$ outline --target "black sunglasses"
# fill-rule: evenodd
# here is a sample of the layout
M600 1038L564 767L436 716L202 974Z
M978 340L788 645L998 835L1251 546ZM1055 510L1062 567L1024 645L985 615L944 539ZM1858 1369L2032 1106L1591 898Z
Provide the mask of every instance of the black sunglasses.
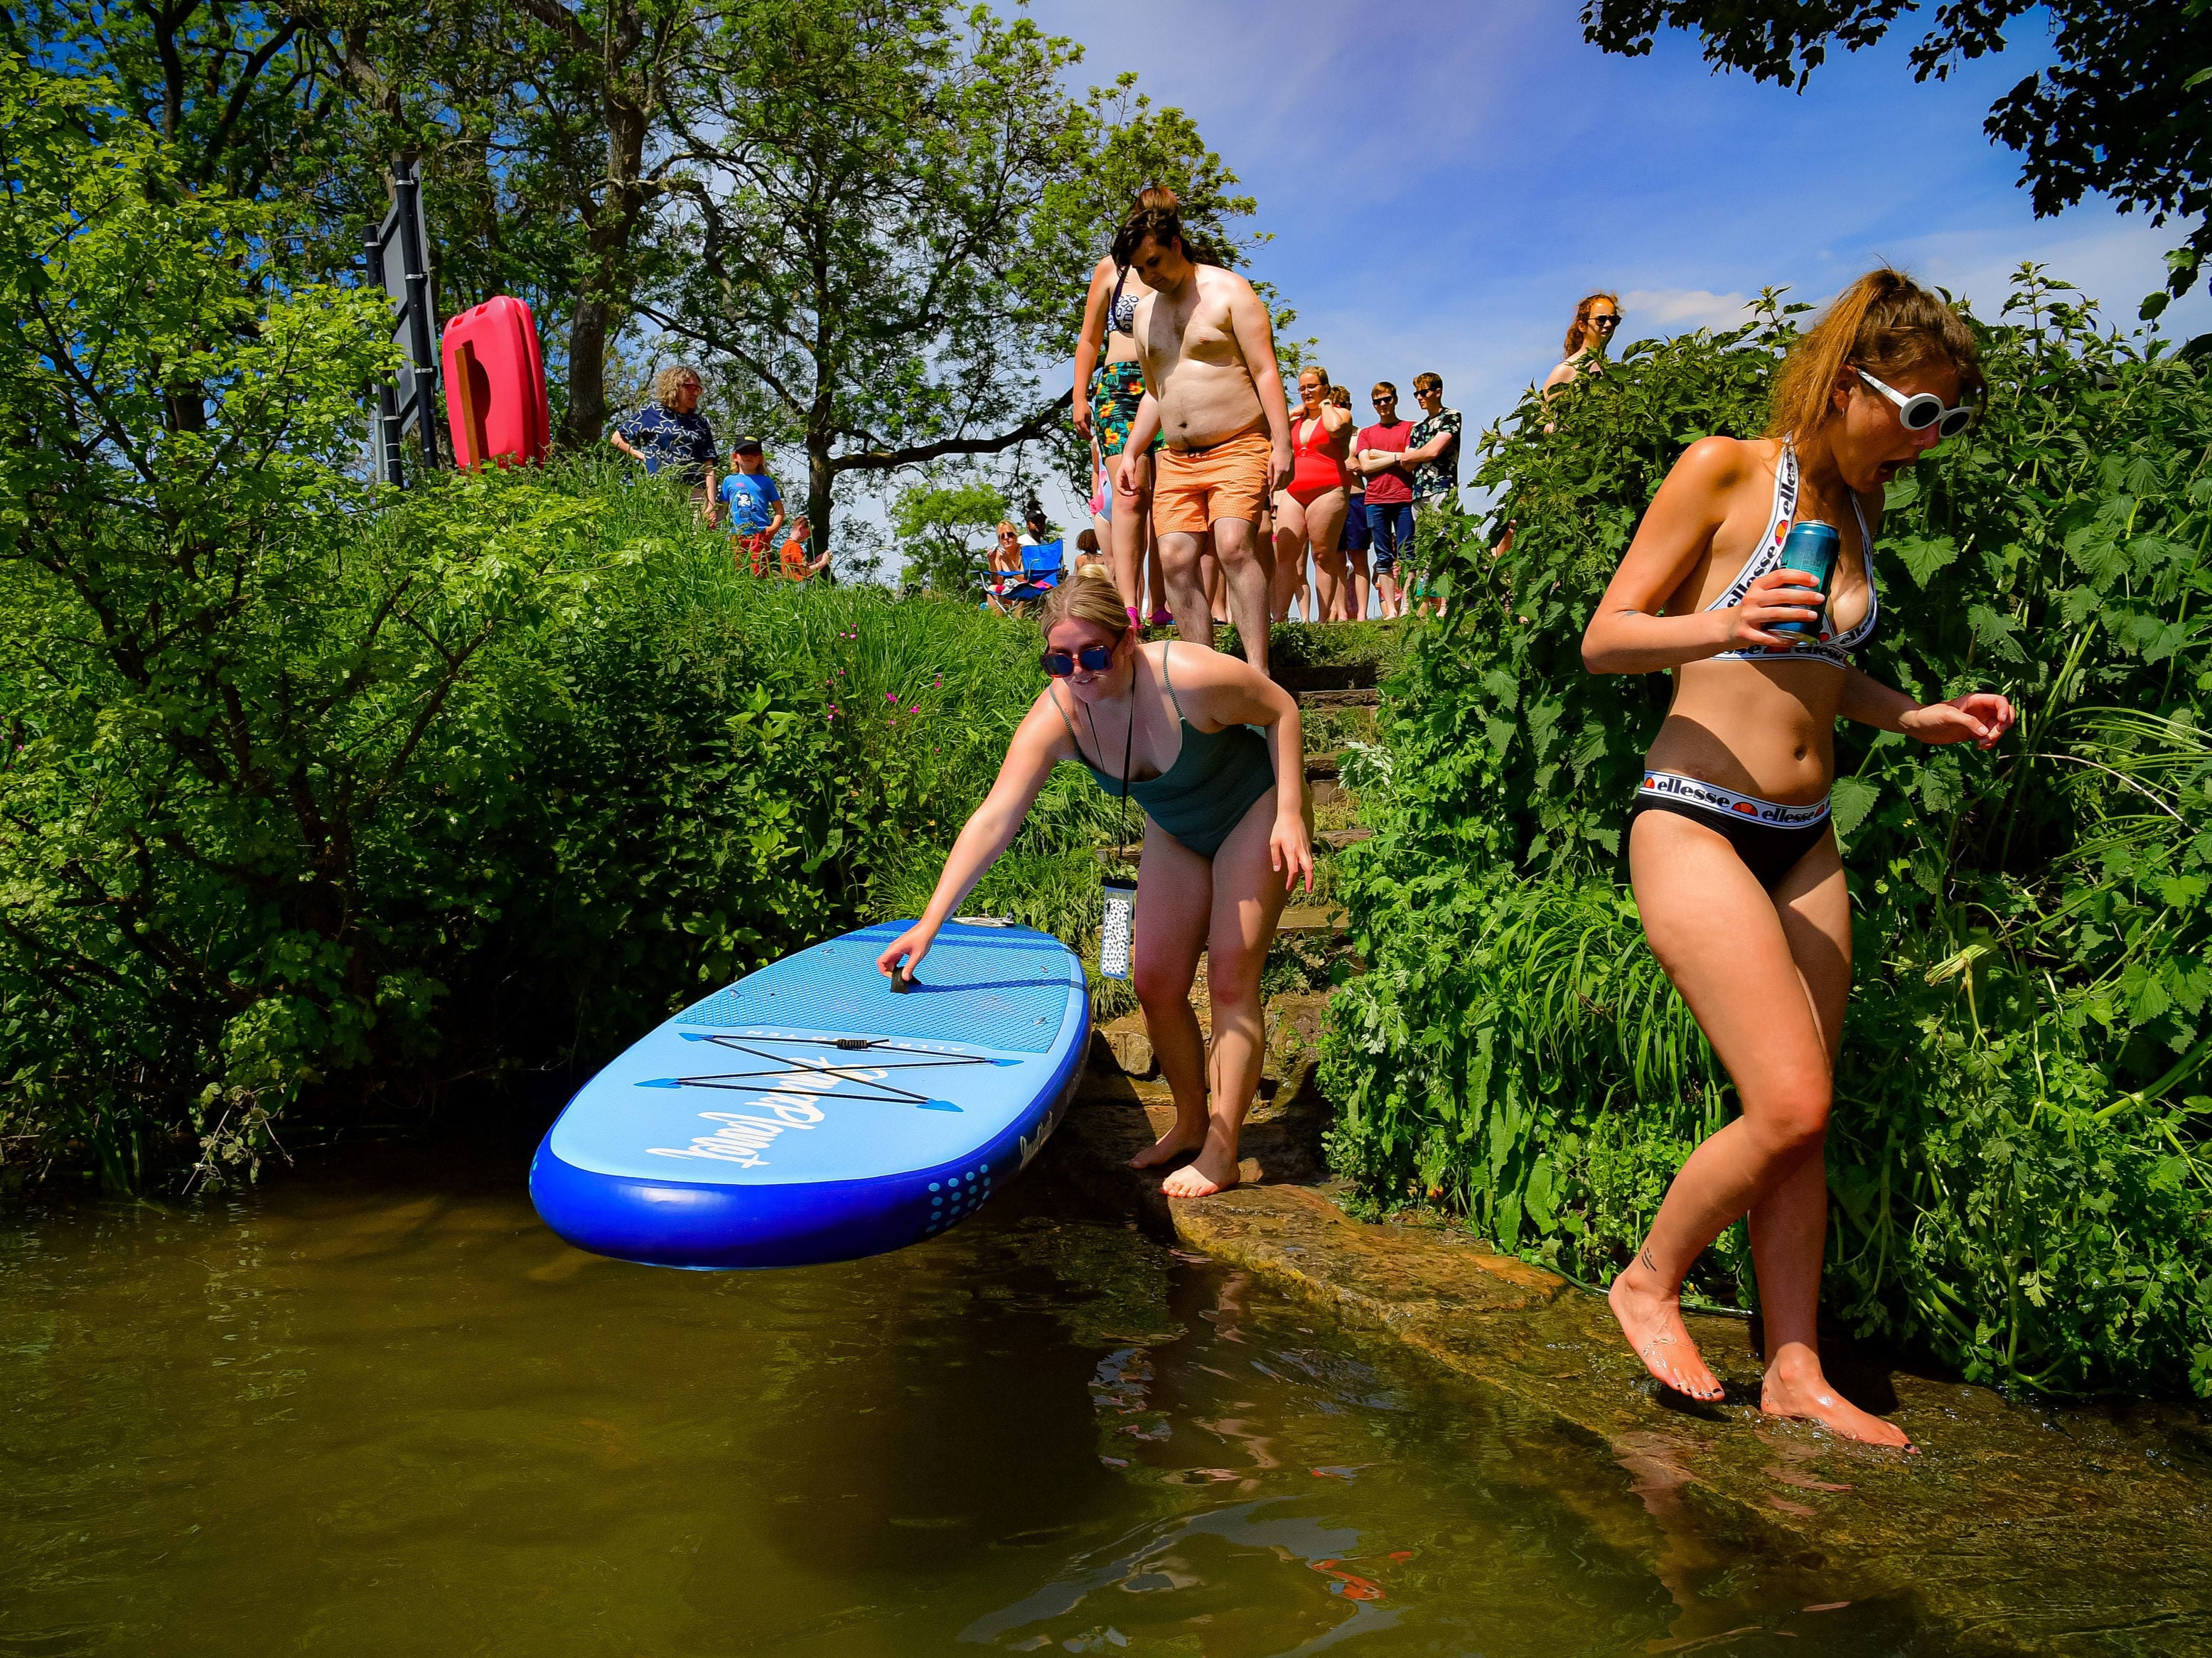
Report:
M1085 671L1094 673L1103 672L1111 665L1114 647L1085 647L1074 653L1048 649L1041 653L1040 660L1044 671L1052 677L1068 677L1075 672L1079 665Z
M1588 319L1592 326L1611 327L1616 326L1621 319L1619 315L1594 314Z

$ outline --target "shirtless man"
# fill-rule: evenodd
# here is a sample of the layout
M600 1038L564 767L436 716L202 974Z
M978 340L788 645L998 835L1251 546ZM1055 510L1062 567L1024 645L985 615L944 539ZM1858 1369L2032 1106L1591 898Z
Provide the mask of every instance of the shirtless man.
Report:
M1266 309L1247 281L1218 266L1193 262L1174 209L1140 209L1141 231L1131 266L1152 291L1138 305L1133 328L1146 389L1116 470L1117 510L1133 510L1142 477L1135 459L1147 454L1156 430L1167 434L1152 483L1154 525L1171 609L1182 637L1212 647L1213 622L1200 574L1201 544L1209 530L1228 589L1229 608L1250 665L1267 673L1270 561L1255 531L1267 505L1293 470L1289 414Z

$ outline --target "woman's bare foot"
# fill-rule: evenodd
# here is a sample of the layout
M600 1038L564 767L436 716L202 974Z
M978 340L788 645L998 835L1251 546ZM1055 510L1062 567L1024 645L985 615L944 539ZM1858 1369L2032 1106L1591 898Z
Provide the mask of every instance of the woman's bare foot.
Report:
M1189 1164L1170 1174L1163 1182L1162 1192L1170 1198L1195 1198L1211 1195L1237 1185L1240 1176L1235 1147L1224 1147L1209 1136L1196 1158Z
M1723 1388L1702 1358L1680 1316L1679 1286L1669 1291L1641 1253L1615 1279L1608 1291L1607 1301L1631 1347L1656 1380L1690 1398L1715 1402L1723 1397Z
M1179 1121L1150 1146L1134 1155L1130 1160L1129 1166L1139 1169L1153 1168L1200 1148L1204 1143L1206 1131L1203 1121L1188 1128Z
M1900 1428L1848 1402L1827 1380L1816 1357L1800 1350L1785 1353L1767 1368L1762 1385L1761 1411L1768 1414L1814 1422L1843 1438L1913 1452L1917 1449Z

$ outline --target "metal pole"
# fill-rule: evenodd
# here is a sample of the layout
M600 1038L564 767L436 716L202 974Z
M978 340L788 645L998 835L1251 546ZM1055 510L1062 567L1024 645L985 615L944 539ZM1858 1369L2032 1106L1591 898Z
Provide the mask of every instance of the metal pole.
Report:
M426 471L439 465L436 389L439 374L437 349L430 330L428 281L420 213L420 180L416 164L410 161L396 178L397 224L405 288L410 353L415 366L414 392L417 433Z
M371 441L374 472L379 481L400 488L406 487L399 428L400 420L397 387L380 380L375 386ZM379 227L372 223L364 239L370 282L380 291L386 289L384 253Z

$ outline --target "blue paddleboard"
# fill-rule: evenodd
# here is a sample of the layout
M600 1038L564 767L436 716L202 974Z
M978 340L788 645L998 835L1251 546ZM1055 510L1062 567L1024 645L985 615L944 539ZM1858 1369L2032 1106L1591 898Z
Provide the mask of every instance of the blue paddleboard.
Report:
M893 993L874 959L909 923L868 926L797 953L730 985L664 1023L619 1055L578 1092L544 1139L531 1165L530 1195L547 1225L576 1248L639 1263L691 1268L763 1268L854 1259L933 1237L971 1212L1037 1152L1073 1098L1090 1033L1085 980L1078 958L1054 937L1022 927L948 922L905 993Z

